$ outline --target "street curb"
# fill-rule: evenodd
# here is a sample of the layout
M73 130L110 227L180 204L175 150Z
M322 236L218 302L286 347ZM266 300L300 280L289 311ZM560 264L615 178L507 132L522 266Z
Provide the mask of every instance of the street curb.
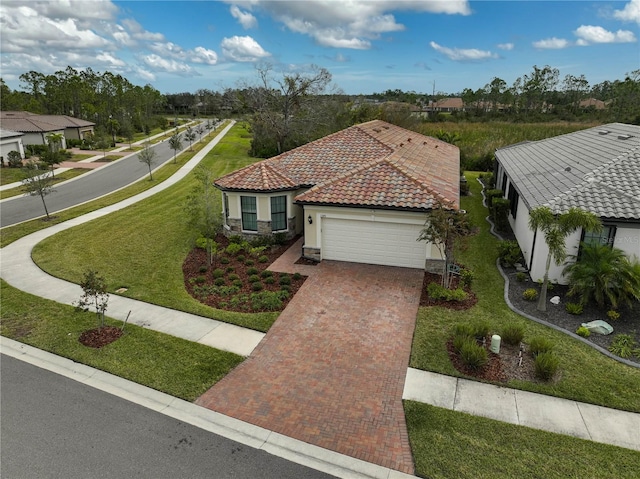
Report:
M285 436L276 432L235 419L175 397L91 367L4 337L0 337L0 353L74 380L199 428L295 463L341 478L366 479L407 479L416 477L398 471L357 459Z

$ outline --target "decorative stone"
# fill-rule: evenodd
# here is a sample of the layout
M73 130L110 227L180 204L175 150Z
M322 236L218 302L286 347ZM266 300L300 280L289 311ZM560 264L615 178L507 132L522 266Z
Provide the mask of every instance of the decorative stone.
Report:
M584 327L595 333L605 335L611 334L613 331L613 327L608 323L602 320L595 320L590 322L580 324Z
M560 303L560 298L559 296L555 296L551 298L550 301L552 304L557 305Z

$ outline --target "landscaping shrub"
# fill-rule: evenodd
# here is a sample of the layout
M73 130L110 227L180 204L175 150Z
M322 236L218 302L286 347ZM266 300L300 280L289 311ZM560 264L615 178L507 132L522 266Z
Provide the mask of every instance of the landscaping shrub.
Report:
M461 272L460 279L461 284L462 283L463 287L470 288L475 278L475 275L472 269L463 269Z
M281 284L280 289L282 291L290 292L291 286L287 284Z
M570 314L575 315L579 315L583 313L583 307L581 304L577 303L567 303L565 306L566 311Z
M220 263L223 264L229 264L230 260L226 256L222 256L220 259Z
M430 297L435 300L454 301L462 301L466 300L468 295L463 289L459 288L452 290L445 288L437 283L430 283L427 288L427 292Z
M282 275L281 277L280 275L279 284L282 285L290 285L291 283L291 278L287 275Z
M232 284L237 287L240 288L244 285L243 284L242 280L238 279L234 280L233 280Z
M273 276L273 272L269 270L263 270L260 274L262 278L272 277Z
M228 238L230 244L240 244L244 242L244 239L239 235L233 235Z
M197 276L195 279L195 283L200 284L202 284L206 282L206 277L204 276Z
M493 218L497 229L500 231L505 231L509 229L508 214L510 210L510 202L508 199L500 198L494 198L493 200L491 209Z
M233 273L228 275L228 279L231 281L234 281L240 278L239 277L237 274Z
M500 261L503 266L513 267L517 263L521 261L522 257L522 253L517 241L513 241L502 241L498 242L498 254Z
M287 240L287 236L286 233L284 233L280 232L273 235L272 240L273 238L273 243L280 246L286 244Z
M240 254L240 255L237 256L237 260L240 262L244 262L245 260L245 256Z
M227 254L233 255L237 255L239 253L243 250L242 245L239 243L231 242L226 248L225 250Z
M249 267L251 268L247 268L247 274L250 275L254 275L258 273L259 271L258 269L254 267Z
M249 276L248 281L251 283L260 282L260 276L256 274L253 274Z
M246 259L244 262L245 265L248 266L253 266L255 263L256 262L252 259Z
M271 276L268 276L264 278L263 281L265 284L273 284L275 283L275 279Z
M517 324L507 324L502 330L500 335L503 342L508 345L519 345L522 341L524 337L524 332L523 327Z
M252 283L251 287L253 291L261 291L264 287L264 285L259 281Z
M529 342L529 349L531 353L534 357L542 353L549 352L553 350L554 346L553 342L543 337L537 336L532 338Z
M535 358L534 365L536 377L542 380L547 381L551 380L557 371L559 364L559 359L556 355L549 351L545 352L540 352Z
M486 349L481 346L473 339L469 338L462 342L460 350L460 357L465 365L472 369L478 369L487 364L488 356Z
M268 256L264 255L260 256L258 259L259 264L260 263L265 263L269 261L269 260Z
M206 237L200 236L201 237L197 238L195 244L197 248L205 250L207 249L207 245L208 241Z
M292 278L297 281L301 279L302 279L302 275L299 273L297 272L293 274Z
M250 298L252 310L258 310L277 311L282 309L283 302L280 295L276 292L262 291L258 293L252 293Z
M526 278L526 274L523 272L518 272L516 275L516 280L519 282L524 282Z
M466 322L462 323L457 323L453 329L453 333L454 337L469 337L473 338L475 335L475 328L473 324Z
M487 204L487 206L490 210L492 208L494 199L503 197L503 191L499 189L490 189L485 191L485 195Z
M591 335L591 332L587 327L581 326L577 328L576 333L578 335L582 337L587 338Z
M524 299L528 301L533 301L537 299L538 297L538 291L532 288L527 288L523 293L523 299Z
M476 321L471 323L473 330L473 334L476 339L481 340L485 338L489 334L490 326L488 322L484 321Z
M609 320L614 321L620 318L620 313L614 310L611 310L607 311L607 316Z
M609 347L609 351L618 356L622 358L628 358L632 356L636 343L633 337L629 334L617 334L613 339Z
M199 268L199 272L202 273L206 273L208 270L208 266L204 265L201 265Z
M452 341L453 347L456 353L460 354L463 344L464 344L468 341L474 341L475 343L475 339L471 336L461 335L458 335L454 336Z
M21 157L19 152L14 150L15 151L10 151L7 155L7 159L8 167L13 168L18 168L22 167L22 157Z
M229 273L233 273L235 272L235 268L230 266L226 268L226 272Z
M216 279L215 278L214 284L217 286L221 286L225 284L226 282L224 278L220 277Z
M267 247L265 246L257 246L249 249L249 253L251 256L258 257L265 251Z
M223 269L217 268L212 273L213 278L219 278L223 277L225 273Z

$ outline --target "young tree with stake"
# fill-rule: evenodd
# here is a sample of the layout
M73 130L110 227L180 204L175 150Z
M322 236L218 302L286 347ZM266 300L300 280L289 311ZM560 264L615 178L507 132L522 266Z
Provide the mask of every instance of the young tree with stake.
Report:
M155 161L156 156L156 152L151 146L149 142L146 142L143 149L138 153L138 157L139 161L147 165L149 170L150 181L153 181L152 174L152 167Z

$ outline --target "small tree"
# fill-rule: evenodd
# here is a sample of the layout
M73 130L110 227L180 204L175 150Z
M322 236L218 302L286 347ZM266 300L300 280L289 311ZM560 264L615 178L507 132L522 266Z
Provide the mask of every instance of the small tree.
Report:
M185 207L188 224L199 235L207 239L208 264L211 265L215 254L217 250L217 244L215 244L215 238L222 226L222 215L219 200L218 190L212 185L215 179L213 173L204 167L200 166L194 170L194 175L198 181L192 192L187 198Z
M184 136L187 141L189 141L189 148L191 152L192 150L192 143L195 139L196 138L196 134L191 127L187 127L184 133Z
M152 175L152 167L155 162L156 154L155 150L151 146L149 142L145 142L144 147L138 154L139 161L147 165L149 170L150 180L151 181L153 180Z
M182 143L181 136L176 129L175 133L171 136L169 140L169 144L170 148L174 151L174 165L176 162L177 151L181 149L182 147Z
M46 196L55 191L52 187L53 176L51 172L40 170L36 161L29 161L23 169L24 175L22 183L25 188L25 195L36 196L40 196L46 213L47 220L51 219L46 205L45 198Z
M116 134L120 127L120 125L117 120L110 118L107 122L107 129L111 135L112 141L112 146L115 146L116 142Z
M203 125L201 124L197 126L197 127L195 130L199 137L199 142L203 141L202 140L202 135L203 135L205 130Z
M205 129L207 130L207 136L209 136L213 127L213 123L210 121L212 120L207 120L207 121L205 125Z
M556 214L547 206L539 206L530 211L528 227L534 231L541 230L549 250L546 262L543 282L537 305L537 311L546 311L546 296L549 279L548 275L552 259L554 259L557 266L561 265L567 257L566 246L566 238L572 233L581 228L587 231L600 231L602 227L600 220L595 214L576 208L570 208L566 213Z
M88 270L84 273L82 282L80 283L83 293L79 300L75 304L76 308L86 311L91 307L95 310L98 328L103 327L105 315L109 298L106 281L103 277L99 276L97 271Z
M450 266L455 263L454 254L455 241L459 238L468 235L470 231L470 227L467 217L454 208L452 204L437 201L431 210L427 215L425 226L418 237L418 241L426 241L435 245L438 249L445 260L442 277L442 286L449 288L451 281L451 277Z
M50 167L51 169L52 176L54 176L54 165L60 164L62 160L62 156L60 152L61 147L64 136L58 133L59 134L51 134L47 135L47 148L41 156L40 159Z

